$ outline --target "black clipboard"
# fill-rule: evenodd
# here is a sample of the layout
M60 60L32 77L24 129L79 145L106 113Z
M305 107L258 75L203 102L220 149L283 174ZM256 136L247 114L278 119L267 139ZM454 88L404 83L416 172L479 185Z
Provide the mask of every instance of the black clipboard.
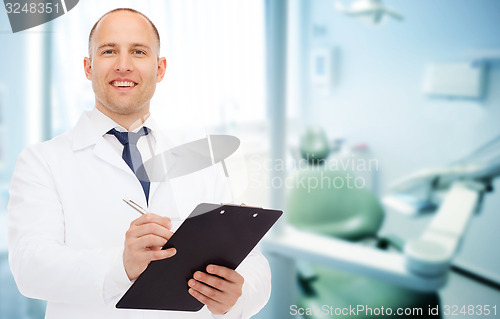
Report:
M199 311L204 305L188 293L188 281L196 271L204 271L209 264L219 265L234 269L240 264L279 218L283 211L265 209L248 206L222 205L203 203L198 205L172 236L163 249L175 247L178 252L173 257L162 260L151 262L147 268L138 278L116 305L117 308L186 311Z

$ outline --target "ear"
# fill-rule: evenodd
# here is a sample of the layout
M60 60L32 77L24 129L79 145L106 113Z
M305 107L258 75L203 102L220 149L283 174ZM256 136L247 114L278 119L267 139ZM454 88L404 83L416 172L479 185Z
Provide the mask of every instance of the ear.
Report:
M88 80L92 80L92 69L91 65L92 63L90 58L89 57L85 57L84 60L84 69L86 77Z
M163 80L166 70L167 65L166 58L164 57L160 58L158 58L158 64L157 79L157 83L161 82Z

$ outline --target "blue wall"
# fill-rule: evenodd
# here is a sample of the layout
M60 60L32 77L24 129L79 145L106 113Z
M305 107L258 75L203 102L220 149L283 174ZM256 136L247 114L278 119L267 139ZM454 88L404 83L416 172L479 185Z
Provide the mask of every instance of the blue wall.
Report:
M8 18L5 10L0 10L0 43L2 43L2 49L0 52L0 59L1 63L0 72L0 89L2 108L3 123L5 126L3 133L0 137L0 143L3 145L5 166L0 169L0 183L6 182L10 180L11 173L18 155L25 145L26 133L26 113L25 115L27 96L29 93L26 89L26 78L29 73L25 66L29 56L26 50L26 33L12 34ZM40 54L36 52L30 52L30 54ZM5 208L0 207L0 212Z
M0 53L0 101L4 127L0 137L0 144L4 151L4 164L0 169L0 318L32 319L44 317L45 309L45 302L29 299L22 296L18 291L8 265L7 252L7 239L5 217L8 194L8 186L10 182L12 172L19 154L26 144L28 127L27 100L30 93L27 88L27 77L34 74L27 67L27 61L35 55L43 52L27 52L27 42L30 37L40 36L40 33L28 31L12 34L8 18L5 10L0 9L0 42L2 46Z
M385 194L391 181L422 168L446 164L466 155L481 144L500 134L500 60L490 61L488 65L488 79L485 97L479 100L429 98L422 93L425 65L437 62L468 62L467 53L473 50L493 49L500 50L500 1L484 0L441 0L383 1L387 6L393 8L404 15L404 21L389 20L381 26L370 26L336 11L331 0L316 0L301 4L305 7L301 20L306 22L307 45L303 49L301 63L308 69L310 52L316 48L336 48L338 54L334 65L336 80L325 95L325 90L313 87L306 79L302 84L304 97L300 111L305 124L318 124L326 128L331 137L345 137L350 143L367 142L380 164L379 178L381 193ZM458 263L468 263L500 278L500 257L490 252L493 243L500 241L500 235L496 229L500 223L500 182L496 182L497 192L487 196L484 208L480 216L473 220ZM397 232L418 235L426 222L401 219L392 222L388 220L384 228L388 232ZM343 0L344 4L349 5L351 1Z

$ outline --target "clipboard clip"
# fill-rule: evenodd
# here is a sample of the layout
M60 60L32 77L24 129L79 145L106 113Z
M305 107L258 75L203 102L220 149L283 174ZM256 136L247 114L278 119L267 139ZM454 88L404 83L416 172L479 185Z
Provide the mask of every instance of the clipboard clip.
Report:
M231 206L240 207L245 207L259 209L263 209L262 207L254 206L249 206L244 203L240 204L240 205L228 203L224 204L226 203L221 203L221 205Z

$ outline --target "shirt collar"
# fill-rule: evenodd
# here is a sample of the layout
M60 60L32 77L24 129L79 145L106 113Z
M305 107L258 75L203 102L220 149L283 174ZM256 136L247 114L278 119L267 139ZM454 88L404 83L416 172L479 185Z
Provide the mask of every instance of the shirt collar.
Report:
M93 124L97 131L100 136L104 136L107 132L113 128L121 132L126 132L127 130L96 108L94 107L92 111L89 114L89 119ZM133 132L138 132L143 126L147 127L152 131L149 133L154 135L157 130L157 126L154 120L149 116L143 124L136 128Z
M125 131L125 129L101 112L95 108L90 111L84 111L78 122L72 131L74 136L73 149L77 150L91 145L95 145L110 129L115 128ZM148 127L151 131L148 135L153 137L156 141L156 152L163 152L175 146L172 140L163 136L157 122L150 115L143 124L137 130L144 126Z

